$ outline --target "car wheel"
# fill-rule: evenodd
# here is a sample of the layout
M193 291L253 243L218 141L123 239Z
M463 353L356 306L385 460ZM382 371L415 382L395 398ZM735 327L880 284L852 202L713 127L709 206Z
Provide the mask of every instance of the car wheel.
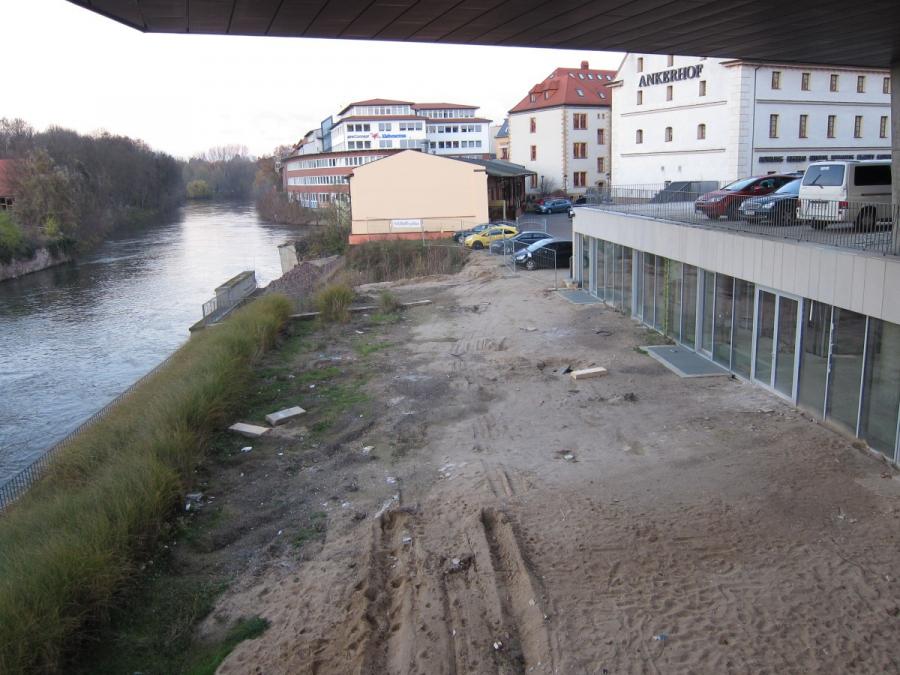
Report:
M525 263L525 265L524 265L527 270L531 271L535 270L537 266L535 261L533 260L535 259L528 259Z
M482 250L484 247L483 243L479 241L475 241L471 247L475 250Z
M859 213L856 219L856 228L862 232L871 232L875 230L876 220L875 210L871 208L866 208Z

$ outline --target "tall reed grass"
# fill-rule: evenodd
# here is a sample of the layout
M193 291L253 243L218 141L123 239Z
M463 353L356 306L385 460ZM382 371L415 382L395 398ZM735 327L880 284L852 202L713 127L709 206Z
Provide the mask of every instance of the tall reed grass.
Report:
M87 430L55 458L47 474L17 503L0 516L0 673L60 672L67 651L77 647L85 627L104 619L118 592L138 570L142 556L153 547L166 522L180 504L194 466L202 459L212 433L226 425L244 395L254 361L273 344L290 311L290 302L282 296L269 295L243 308L222 324L193 336L173 357L169 364L137 389L101 421Z
M438 243L425 245L422 241L402 240L368 242L350 246L346 254L347 267L361 277L359 283L370 283L396 280L438 274L453 274L461 269L467 258L467 252L459 246Z

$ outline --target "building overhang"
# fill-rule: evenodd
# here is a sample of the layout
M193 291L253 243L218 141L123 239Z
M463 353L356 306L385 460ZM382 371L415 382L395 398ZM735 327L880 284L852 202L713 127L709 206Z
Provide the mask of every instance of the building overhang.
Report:
M854 5L832 0L795 0L789 4L754 0L685 0L675 3L668 0L649 0L639 3L616 0L586 3L578 0L378 0L130 0L68 0L73 3L144 32L352 39L641 52L886 68L900 59L900 5L893 0L872 0Z

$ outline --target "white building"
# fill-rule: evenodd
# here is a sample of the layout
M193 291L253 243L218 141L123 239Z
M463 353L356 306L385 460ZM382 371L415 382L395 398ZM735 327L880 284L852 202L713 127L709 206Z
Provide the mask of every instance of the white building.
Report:
M535 85L523 99L509 111L509 160L536 172L527 186L531 193L546 193L560 190L569 194L583 194L588 187L608 185L610 168L610 130L612 93L608 88L616 73L612 71L590 69L587 60L578 68L557 68L543 81Z
M802 170L813 160L846 158L863 159L890 158L890 78L887 70L796 64L775 64L726 59L644 54L627 54L613 84L614 151L611 176L615 185L657 184L672 181L727 181L746 176Z

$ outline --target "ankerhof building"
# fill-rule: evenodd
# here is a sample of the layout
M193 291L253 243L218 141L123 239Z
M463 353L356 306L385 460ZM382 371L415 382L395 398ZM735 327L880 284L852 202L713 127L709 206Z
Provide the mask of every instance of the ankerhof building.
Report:
M477 117L477 106L449 103L422 103L385 99L372 99L349 104L333 118L325 119L320 128L308 132L290 155L282 160L284 187L289 197L310 208L320 208L333 203L346 203L349 199L348 179L354 168L401 151L411 149L438 155L472 158L489 158L491 153L490 120Z
M557 68L546 79L535 85L521 101L508 112L509 160L536 173L529 181L527 188L531 194L559 191L573 195L583 194L591 187L602 187L608 184L610 173L610 131L612 92L609 87L615 76L613 71L590 69L587 61L582 61L579 68Z
M622 186L684 181L726 182L749 176L804 170L811 161L833 159L890 159L890 76L886 70L793 64L772 64L727 59L641 54L627 54L616 76L613 106L614 152L612 160L613 183Z
M697 58L630 55L620 71L615 96L613 197L578 209L573 221L575 252L573 275L594 296L672 339L689 359L707 359L749 384L760 386L820 420L862 440L872 449L897 463L900 414L900 238L897 216L874 232L856 230L853 223L833 224L821 231L806 225L771 227L693 217L693 202L676 203L615 185L662 185L664 181L705 179L719 182L751 174L800 169L817 156L876 156L889 153L888 94L891 85L884 71L762 64ZM832 118L835 138L829 138ZM672 140L664 140L670 127Z

